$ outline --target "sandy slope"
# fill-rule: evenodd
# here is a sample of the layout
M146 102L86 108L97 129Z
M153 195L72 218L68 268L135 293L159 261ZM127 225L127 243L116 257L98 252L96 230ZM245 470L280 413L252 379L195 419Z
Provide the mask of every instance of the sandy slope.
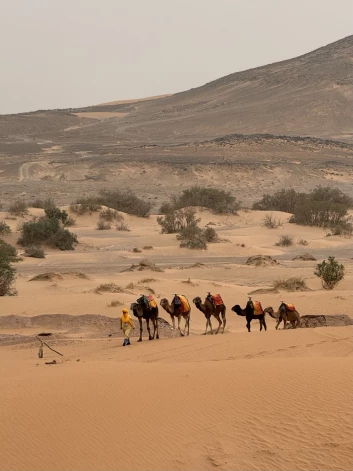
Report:
M2 361L1 441L3 445L1 469L72 470L97 470L118 469L141 470L210 470L215 468L229 470L350 470L352 466L352 348L350 328L276 332L181 338L135 344L127 351L115 342L101 341L83 346L61 347L66 359L56 366L43 365L31 350L7 349Z
M111 301L118 300L127 306L142 293L154 292L157 299L178 292L185 293L190 300L196 295L203 296L209 291L220 292L228 308L225 335L202 336L206 321L202 313L192 309L190 337L163 338L136 344L135 331L131 347L123 348L116 328L111 338L92 333L89 326L82 330L52 329L60 336L47 341L65 355L61 357L45 349L45 359L38 360L37 328L4 328L0 330L0 344L5 335L32 335L32 341L0 346L0 412L1 470L212 470L257 470L344 471L352 469L352 326L274 331L275 321L269 317L267 332L259 332L259 324L254 320L251 334L246 332L245 319L235 315L229 308L236 303L245 305L249 291L270 286L275 279L302 276L312 291L255 295L263 304L277 307L282 299L295 304L301 314L352 314L352 264L349 253L351 240L338 237L325 237L325 232L317 228L305 228L287 223L288 213L273 213L284 222L283 229L268 230L262 226L264 214L260 212L241 212L239 216L216 216L203 210L200 214L202 225L212 222L220 237L228 241L210 245L208 252L196 252L180 249L174 235L161 235L155 217L143 220L125 215L130 232L96 231L97 215L79 217L73 231L78 234L80 243L74 253L48 250L45 259L26 259L18 264L17 296L1 298L1 315L15 314L27 317L40 314L100 314L117 318L121 307L108 307ZM331 253L343 261L347 269L346 278L334 291L323 291L313 272L317 262L291 261L295 255L306 251L313 253L319 261ZM259 268L245 265L246 258L257 253L269 254L278 259L279 265ZM163 268L163 272L121 271L147 257ZM121 293L94 293L98 285L112 281L123 289ZM282 248L274 245L280 235L290 233L296 241L294 247ZM52 271L58 274L50 281L29 281L35 274ZM14 233L6 238L14 244L19 234ZM299 237L306 239L309 245L304 247L298 244ZM19 221L7 220L15 232ZM31 210L32 215L41 216L41 210ZM57 365L44 365L55 358ZM142 253L132 253L134 247L140 248ZM170 320L162 309L159 315ZM151 250L141 249L146 245L154 246Z

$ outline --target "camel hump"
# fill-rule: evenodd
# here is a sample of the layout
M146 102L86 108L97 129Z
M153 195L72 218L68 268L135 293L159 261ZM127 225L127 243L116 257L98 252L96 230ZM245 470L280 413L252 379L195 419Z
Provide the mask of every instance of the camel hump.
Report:
M260 302L258 301L253 301L254 309L254 314L256 315L260 315L264 313L264 311Z
M207 299L216 306L222 305L224 304L221 296L219 295L221 294L214 294L208 293Z
M157 306L157 304L153 297L154 296L148 295L149 296L141 295L141 296L138 300L137 298L137 303L150 309L158 307Z

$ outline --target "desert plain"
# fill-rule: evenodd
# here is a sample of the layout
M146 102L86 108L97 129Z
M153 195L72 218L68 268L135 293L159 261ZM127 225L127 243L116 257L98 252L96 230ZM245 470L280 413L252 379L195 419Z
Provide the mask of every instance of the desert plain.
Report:
M13 230L2 239L16 247L23 259L17 263L16 295L0 298L0 470L35 471L175 470L284 471L350 471L353 466L352 433L353 379L352 238L329 234L329 229L290 224L291 213L269 211L281 224L272 230L264 226L265 211L251 210L253 202L284 187L307 192L319 184L337 188L352 196L352 149L347 108L353 92L346 75L347 57L352 57L352 36L301 58L315 66L317 97L307 84L309 79L291 73L291 60L275 66L298 85L294 92L292 81L287 88L288 95L275 93L276 81L270 81L272 66L218 81L182 94L124 103L116 102L85 109L2 116L0 176L2 210L0 216ZM196 208L201 227L213 227L221 240L204 250L181 249L175 234L162 234L157 219L161 202L192 185L225 189L244 202L237 214L215 214L208 209ZM7 208L18 196L29 202L36 197L51 198L76 221L70 229L79 238L74 251L61 251L45 246L45 259L23 257L23 248L17 245L22 223L44 214L42 209L29 207L28 214L9 219ZM122 307L128 307L142 294L152 294L158 304L163 296L171 300L175 293L184 294L192 304L189 336L172 329L170 316L160 307L160 338L149 341L144 324L143 341L138 343L138 320L129 346L124 347L119 319ZM123 214L129 231L97 230L98 213L75 215L69 205L79 196L90 196L105 188L130 189L155 204L148 218ZM244 308L249 296L276 310L282 301L293 303L302 316L321 316L297 329L275 329L276 320L266 315L267 331L259 331L259 321L253 320L249 334L245 320L230 309L237 303ZM204 335L206 318L191 302L196 295L204 299L208 292L221 294L227 308L225 332ZM345 278L332 290L325 290L315 273L316 265L331 255L346 267ZM288 108L295 93L300 97L297 114L291 114L291 130L283 104L276 106L273 96L286 96ZM290 291L273 288L277 281L293 277L304 279L306 288ZM328 121L321 105L327 92L337 106ZM271 256L274 263L246 264L250 256ZM51 334L40 338L61 355L44 346L44 358L38 358L40 333ZM227 93L238 96L242 107L234 114ZM288 247L275 245L283 234L292 236L294 244ZM313 115L310 128L302 122L308 102ZM256 119L251 113L253 96L262 98L256 105ZM308 252L314 260L293 259ZM273 94L266 100L266 90Z

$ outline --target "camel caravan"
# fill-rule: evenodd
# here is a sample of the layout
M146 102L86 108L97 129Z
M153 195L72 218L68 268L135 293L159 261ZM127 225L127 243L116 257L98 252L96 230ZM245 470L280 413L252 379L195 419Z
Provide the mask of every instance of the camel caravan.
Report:
M260 331L267 330L266 319L266 314L277 320L276 331L283 320L284 325L283 329L287 328L288 321L293 329L301 326L301 320L300 315L293 304L289 304L282 301L276 313L271 306L264 309L259 301L253 301L250 296L244 309L237 304L230 309L238 315L245 317L247 330L251 333L251 321L254 319L260 321ZM226 325L226 307L220 295L208 293L204 301L199 297L193 298L193 303L197 309L201 311L205 316L206 320L206 327L204 335L208 332L218 334L220 330L224 333ZM130 309L135 317L139 319L140 335L138 341L141 342L143 333L143 318L146 322L149 340L159 339L158 326L159 310L156 300L150 295L141 295L135 302L131 304ZM189 335L191 306L185 295L175 294L171 302L165 298L161 299L160 305L170 316L172 321L173 329L176 330L175 321L177 318L178 324L177 328L182 336ZM218 328L214 333L211 320L213 316L218 323ZM181 324L182 318L185 322L184 329L181 329ZM153 326L153 335L151 334L150 321Z

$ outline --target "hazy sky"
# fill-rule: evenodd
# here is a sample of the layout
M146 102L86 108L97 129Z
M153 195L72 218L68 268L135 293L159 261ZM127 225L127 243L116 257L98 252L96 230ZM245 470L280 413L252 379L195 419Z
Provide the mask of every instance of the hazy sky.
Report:
M178 92L195 87L230 73L297 56L352 34L353 0L0 0L0 114L41 109L81 106L109 101Z

